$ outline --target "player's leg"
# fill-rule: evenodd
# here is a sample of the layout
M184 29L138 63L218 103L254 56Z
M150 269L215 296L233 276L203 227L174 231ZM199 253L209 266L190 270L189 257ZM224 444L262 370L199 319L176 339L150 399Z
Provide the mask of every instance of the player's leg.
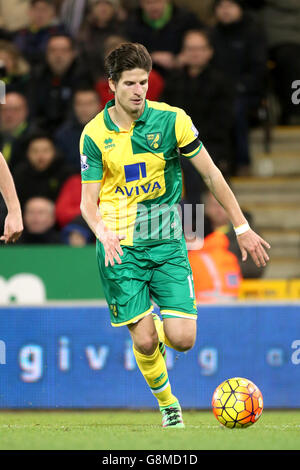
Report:
M154 315L155 324L160 341L163 341L166 345L179 351L186 351L192 348L195 342L196 336L196 329L197 311L194 292L192 273L189 263L184 239L175 241L160 247L161 253L157 250L156 257L157 260L164 259L164 263L159 265L152 275L150 286L151 294L155 302L159 305L163 321L161 321L158 315Z
M187 351L193 347L196 339L196 334L197 324L195 320L190 319L186 319L174 317L168 317L163 319L163 326L166 338L169 345L174 349L178 351Z
M184 427L180 406L177 399L172 393L165 361L163 356L159 348L159 344L157 332L153 320L152 315L149 315L135 323L127 325L133 341L133 349L137 364L151 391L158 401L159 406L163 416L163 427Z
M148 266L141 263L145 263L145 257L141 250L135 250L124 247L123 251L122 264L105 267L102 246L98 243L98 253L99 269L106 298L110 311L111 324L116 327L127 325L133 341L133 349L138 366L153 394L157 399L164 416L163 427L184 427L182 420L180 406L172 406L177 403L177 398L172 394L165 362L158 345L158 338L151 313L152 309L148 284L151 273L151 262ZM140 251L142 259L138 259Z
M148 315L139 321L129 324L128 327L133 343L135 350L142 354L147 355L152 355L157 348L158 344L158 337L156 329L151 315Z
M197 325L195 320L180 318L175 316L171 317L167 317L162 321L158 315L152 312L153 319L159 339L159 341L169 347L174 349L178 351L186 351L192 348L195 342L196 338L196 331Z
M163 323L158 316L154 316L154 321L157 331L159 339L167 345L181 351L186 351L193 346L196 338L196 327L197 311L193 286L192 274L188 259L184 241L180 240L174 240L172 242L155 246L151 248L151 257L156 263L156 269L153 270L150 282L150 293L153 299L160 308L161 314L163 318ZM181 410L178 402L178 414L181 418Z
M127 326L132 337L133 345L133 349L137 363L144 377L152 392L157 399L160 406L167 406L175 402L177 399L172 395L167 372L166 364L161 353L160 353L158 345L158 337L151 314L136 323Z

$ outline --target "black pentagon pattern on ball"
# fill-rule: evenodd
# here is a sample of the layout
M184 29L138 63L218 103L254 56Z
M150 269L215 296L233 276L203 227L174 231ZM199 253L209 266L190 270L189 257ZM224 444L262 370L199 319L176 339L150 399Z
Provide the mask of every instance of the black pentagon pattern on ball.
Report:
M253 411L246 416L239 418L239 414L245 410L245 400L238 400L236 397L236 389L241 385L238 380L230 380L232 381L226 380L221 388L223 393L219 398L222 405L222 407L216 407L222 409L221 417L227 425L231 422L226 419L226 414L230 417L232 421L232 428L237 427L246 427L252 424L250 423L240 423L244 420L255 414ZM243 395L248 395L251 399L253 410L253 403L252 396L253 390L251 390L251 384L247 384L248 393L243 392ZM243 410L237 411L235 408L238 401L244 404ZM234 397L234 401L229 408L226 406L231 397ZM223 394L228 394L227 400L223 404L222 398ZM225 385L230 387L230 392L226 391Z
M228 428L246 428L257 421L262 412L263 403L261 393L253 383L247 379L237 377L229 379L220 384L215 391L213 398L213 410L215 415L219 422Z

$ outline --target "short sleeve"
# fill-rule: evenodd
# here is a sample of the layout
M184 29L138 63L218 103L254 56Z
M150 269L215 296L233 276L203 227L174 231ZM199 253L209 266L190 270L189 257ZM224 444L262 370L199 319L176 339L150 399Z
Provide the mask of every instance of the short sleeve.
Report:
M81 175L82 183L88 183L99 182L102 180L103 172L102 154L99 148L95 143L92 138L83 131L80 141L80 147L81 169Z
M191 118L180 108L177 113L175 124L175 132L177 141L177 145L179 149L181 155L188 158L192 158L197 155L200 151L202 147L202 143L198 138L199 133L193 123Z

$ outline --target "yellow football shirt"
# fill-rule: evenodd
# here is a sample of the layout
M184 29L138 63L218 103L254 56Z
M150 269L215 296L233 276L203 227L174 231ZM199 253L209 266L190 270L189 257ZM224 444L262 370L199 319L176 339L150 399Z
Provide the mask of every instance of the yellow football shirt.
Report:
M190 159L200 152L202 145L198 137L198 132L191 119L182 109L170 106L164 103L154 102L146 100L143 114L132 125L130 130L119 129L111 119L108 110L114 104L113 100L106 104L106 108L85 126L80 142L82 184L101 182L100 196L100 211L104 222L109 228L127 237L120 244L127 245L142 245L155 243L181 237L181 222L177 205L180 201L182 190L182 180L180 162L180 154Z

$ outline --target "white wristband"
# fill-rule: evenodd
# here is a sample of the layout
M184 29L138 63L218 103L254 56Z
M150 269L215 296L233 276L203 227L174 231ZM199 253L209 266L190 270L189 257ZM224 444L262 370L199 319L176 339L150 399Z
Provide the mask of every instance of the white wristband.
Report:
M237 236L241 235L248 231L249 229L250 231L250 227L248 223L245 223L237 227L234 227L235 232Z

